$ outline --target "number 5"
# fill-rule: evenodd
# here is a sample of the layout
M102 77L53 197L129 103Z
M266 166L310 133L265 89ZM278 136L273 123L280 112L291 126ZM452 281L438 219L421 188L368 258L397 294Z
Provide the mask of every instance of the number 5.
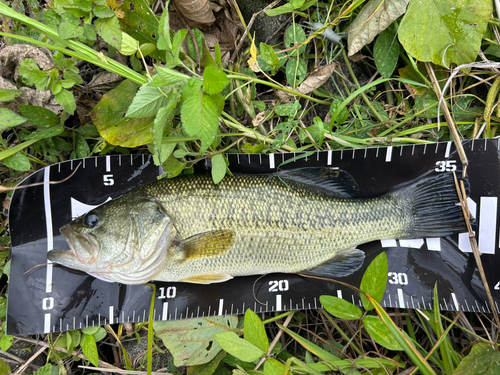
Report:
M107 186L109 186L114 185L114 181L113 176L112 174L106 174L108 175L103 175L103 184Z

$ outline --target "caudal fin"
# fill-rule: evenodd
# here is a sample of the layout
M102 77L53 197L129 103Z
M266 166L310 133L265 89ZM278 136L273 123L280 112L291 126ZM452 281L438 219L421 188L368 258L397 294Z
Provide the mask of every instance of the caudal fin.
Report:
M425 238L442 237L462 232L466 232L467 228L455 185L453 173L443 173L420 179L409 185L398 189L388 194L395 196L398 200L402 199L410 206L413 215L412 226L409 230L409 234L408 238ZM469 185L468 180L464 178L464 182L468 196Z

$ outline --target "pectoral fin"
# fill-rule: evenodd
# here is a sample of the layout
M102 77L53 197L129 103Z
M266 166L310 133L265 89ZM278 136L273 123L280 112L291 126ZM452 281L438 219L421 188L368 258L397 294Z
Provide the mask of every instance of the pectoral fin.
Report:
M224 282L229 280L233 278L231 275L221 274L217 275L209 275L195 276L188 278L180 280L182 282L192 283L199 284L207 284Z
M234 231L230 230L217 230L194 235L184 240L181 240L177 245L181 252L183 260L190 260L211 257L222 255L228 251L234 244L236 236Z
M364 263L365 253L362 251L354 248L340 251L335 257L324 263L314 268L300 272L298 273L309 275L331 278L342 277L347 276L357 271Z

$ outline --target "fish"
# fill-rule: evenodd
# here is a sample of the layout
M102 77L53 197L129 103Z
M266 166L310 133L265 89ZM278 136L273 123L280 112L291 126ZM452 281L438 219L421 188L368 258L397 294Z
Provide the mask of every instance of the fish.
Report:
M257 175L245 174L225 177L219 184L214 184L208 174L196 174L159 180L135 189L92 210L59 229L69 245L70 250L50 250L47 257L52 262L87 273L102 280L132 285L145 283L151 280L205 284L227 281L235 277L273 273L300 273L331 277L344 277L356 271L363 265L365 254L355 246L376 240L391 238L402 239L444 237L467 230L452 173L429 174L375 198L360 198L357 184L350 174L340 169L314 167L282 171L278 173Z

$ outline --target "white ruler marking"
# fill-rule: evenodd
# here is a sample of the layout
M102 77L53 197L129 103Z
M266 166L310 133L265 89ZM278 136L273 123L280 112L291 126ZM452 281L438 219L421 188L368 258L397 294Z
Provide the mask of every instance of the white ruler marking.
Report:
M397 243L395 239L380 239L382 247L386 248L389 247L397 247Z
M44 169L44 205L46 220L47 244L47 252L53 249L53 228L51 208L50 189L50 166ZM52 293L53 271L53 266L51 261L47 260L48 263L46 269L46 293Z
M111 159L110 155L106 155L106 172L110 172L111 170ZM97 158L96 159L97 161Z
M417 249L421 248L424 243L424 240L422 239L409 239L405 240L399 240L400 247L413 248L417 248Z
M327 165L331 165L332 163L332 150L328 150L327 155Z
M471 253L473 252L471 247L469 238L469 234L467 232L465 233L460 233L459 236L459 240L458 242L459 248L462 252ZM473 217L477 217L477 206L475 202L470 199L468 196L467 201L470 213ZM475 231L474 234L476 234Z
M387 147L386 157L385 160L386 162L390 162L392 158L392 154L393 146L388 146L390 147Z
M277 296L276 294L276 311L281 311L282 309L282 295L278 294Z
M369 148L365 148L364 153L364 158L366 158L367 154L367 149Z
M165 321L166 321L168 317L167 313L168 315L168 302L164 302L162 308L163 306L162 311L162 320Z
M269 161L270 169L274 169L275 167L275 156L272 152L270 155L269 153Z
M356 158L355 157L355 150L357 149L352 149L352 159Z
M95 166L97 169L98 164L97 159L98 161L97 157L94 157L95 162Z
M337 297L341 299L343 298L342 295L342 291L341 290L337 290Z
M425 156L427 145L428 144L425 144L424 147L423 153Z
M218 315L221 316L223 315L223 309L224 299L220 299L219 302L219 304Z
M400 288L397 289L398 298L399 308L406 308L403 292L404 291Z
M488 141L486 137L484 140L484 151L486 151L487 147L487 146Z
M435 153L437 153L439 147L439 143L436 143L436 146Z
M479 234L479 244L478 242L479 251L484 254L495 254L496 234L497 224L497 205L498 197L480 197Z
M474 149L474 140L473 138L471 145L471 151L475 150Z
M428 250L433 251L441 251L441 245L440 238L427 238L425 239L427 246Z
M44 316L44 333L50 333L51 323L51 314L49 313L45 313Z
M114 308L111 304L111 306L109 306L109 324L114 324Z

